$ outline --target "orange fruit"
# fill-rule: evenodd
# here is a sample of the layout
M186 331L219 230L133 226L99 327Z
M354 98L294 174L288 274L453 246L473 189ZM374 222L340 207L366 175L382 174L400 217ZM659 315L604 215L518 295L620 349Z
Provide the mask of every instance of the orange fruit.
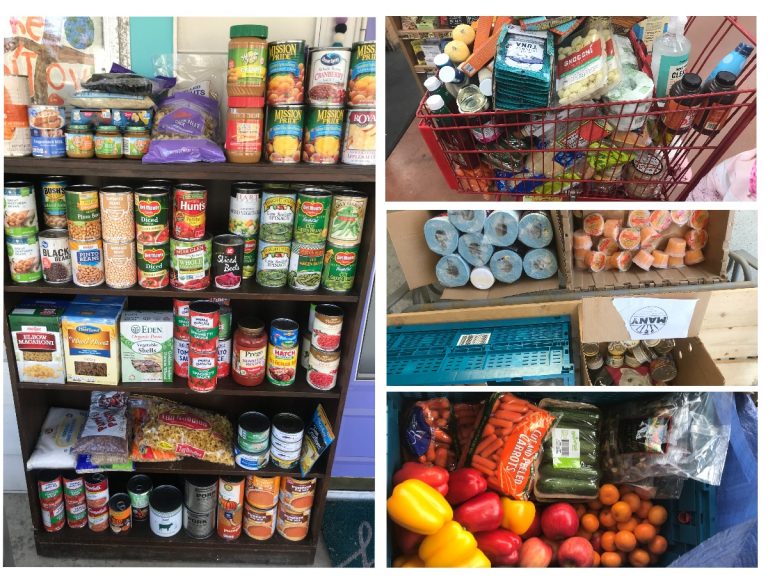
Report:
M650 552L655 555L660 555L664 553L667 549L668 544L666 538L660 535L656 535L649 543L647 547Z
M609 529L616 527L616 521L611 512L610 509L605 509L600 512L599 516L600 524L604 527Z
M627 530L621 530L616 533L615 540L615 544L617 549L625 552L629 552L635 549L637 542L635 535L631 532Z
M634 492L634 488L630 486L621 484L623 485L619 485L618 489L621 496L625 495L626 494Z
M650 557L649 553L644 550L640 549L635 549L629 553L628 558L630 565L637 567L644 567L649 565L650 561Z
M638 542L642 543L646 543L651 542L656 535L656 528L651 524L647 522L643 522L638 524L634 530L634 533L636 537Z
M638 509L635 513L638 518L642 519L646 519L649 511L653 504L650 500L642 500Z
M661 526L666 522L668 515L667 510L663 506L657 505L653 505L649 510L647 520L652 524L656 526Z
M629 504L623 501L619 501L612 505L611 509L611 513L614 519L618 522L627 522L632 516L632 511Z
M615 540L615 536L617 534L613 531L607 531L602 534L600 542L601 547L604 551L611 552L616 552Z
M598 552L593 550L593 567L599 567L601 563L601 556Z
M574 506L574 507L576 511L579 518L580 518L585 514L587 509L585 504L581 503L578 504Z
M601 556L601 562L602 566L609 567L620 567L622 563L622 558L618 553L614 552L604 552Z
M633 513L637 512L640 507L641 503L641 499L636 493L632 492L633 493L628 493L621 497L621 501L626 502L630 507Z
M620 495L618 488L612 484L603 484L599 489L599 500L603 505L610 506L614 504L619 501Z
M617 523L618 530L626 530L631 532L635 532L634 531L638 524L638 520L633 517L631 517L627 522L621 522Z
M601 509L603 505L600 501L599 499L595 499L588 502L587 503L588 510L597 511Z
M600 525L600 521L596 515L591 513L586 513L581 518L581 525L583 529L591 533L595 532L599 529Z

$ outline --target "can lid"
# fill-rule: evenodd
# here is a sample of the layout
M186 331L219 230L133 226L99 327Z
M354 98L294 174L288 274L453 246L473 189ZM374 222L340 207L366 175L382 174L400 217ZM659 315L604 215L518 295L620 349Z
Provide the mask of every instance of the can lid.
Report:
M216 476L204 475L192 475L185 478L188 483L194 486L201 487L209 487L213 485L217 484L218 480Z
M339 317L343 317L344 313L343 309L337 305L333 304L318 304L315 309L315 315L321 315Z
M194 311L200 313L208 314L219 311L219 305L215 303L207 301L196 301L191 303L189 307L190 311Z
M135 475L129 479L127 486L127 490L136 494L143 494L150 491L153 485L151 478L146 475Z
M119 512L130 508L130 499L128 495L124 493L119 493L112 496L109 501L109 508Z
M59 471L55 470L43 470L38 473L38 481L45 483L52 482L60 477Z
M234 182L231 186L232 191L261 191L262 187L260 183L249 181L237 181L239 182Z
M230 38L249 37L256 37L266 39L268 36L268 27L263 25L236 25L230 27Z
M265 97L247 96L229 96L227 102L229 108L264 108L265 102Z
M169 512L174 511L180 508L182 504L182 495L180 490L174 486L170 485L162 485L151 491L149 499L151 508L160 512Z

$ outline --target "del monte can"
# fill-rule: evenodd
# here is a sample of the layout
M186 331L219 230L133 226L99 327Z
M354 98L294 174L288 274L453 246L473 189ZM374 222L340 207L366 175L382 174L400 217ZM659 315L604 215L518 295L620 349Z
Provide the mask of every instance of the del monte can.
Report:
M322 188L307 187L300 190L297 195L293 237L296 242L303 243L320 243L325 241L328 233L328 229L332 196L330 192Z

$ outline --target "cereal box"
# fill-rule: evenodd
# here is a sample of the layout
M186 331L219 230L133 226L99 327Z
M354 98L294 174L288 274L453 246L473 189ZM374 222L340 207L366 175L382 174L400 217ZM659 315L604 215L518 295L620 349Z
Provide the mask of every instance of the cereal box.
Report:
M66 306L37 303L30 303L13 309L8 318L19 377L21 382L65 383L65 369L61 330L62 317Z
M123 312L120 323L120 333L122 364L122 382L173 382L173 313L158 311L130 311Z
M64 347L67 378L67 382L77 382L112 385L117 385L120 378L120 351L118 335L118 321L121 311L119 307L104 305L97 305L73 303L67 309L62 319L62 336Z

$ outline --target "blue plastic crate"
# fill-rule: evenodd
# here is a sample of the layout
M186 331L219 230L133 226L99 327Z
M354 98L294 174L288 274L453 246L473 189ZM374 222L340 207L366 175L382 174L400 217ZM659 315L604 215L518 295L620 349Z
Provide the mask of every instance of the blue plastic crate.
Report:
M692 480L687 480L684 485L683 491L679 500L664 500L659 502L668 509L668 519L663 528L662 534L666 537L669 545L661 561L666 565L685 553L691 550L710 537L714 535L717 519L717 487Z
M387 344L387 383L391 386L416 385L447 385L485 383L510 383L540 385L564 385L571 386L575 384L574 369L570 352L570 316L554 316L550 317L388 327Z

